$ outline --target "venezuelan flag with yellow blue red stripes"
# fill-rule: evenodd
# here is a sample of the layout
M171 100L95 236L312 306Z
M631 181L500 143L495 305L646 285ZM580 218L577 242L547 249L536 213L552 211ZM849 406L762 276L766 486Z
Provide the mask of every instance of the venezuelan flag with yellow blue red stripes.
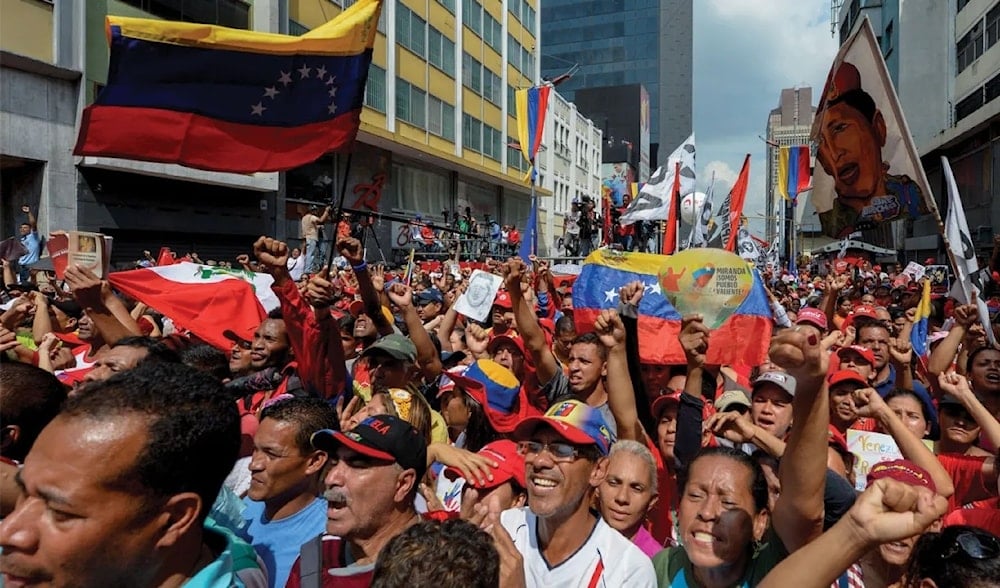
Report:
M326 153L349 146L356 139L382 0L361 0L333 20L299 37L200 24L108 16L106 22L110 51L108 82L93 104L84 110L75 155L101 156L180 164L205 170L244 173L286 170L311 162Z
M686 358L678 339L681 327L682 316L662 293L658 275L669 256L640 253L624 253L600 248L585 259L581 273L574 283L573 292L574 319L579 332L590 331L601 310L618 308L618 289L633 281L642 281L646 286L644 295L640 303L638 320L640 359L643 363L669 365L686 363ZM746 298L718 329L711 331L707 360L709 365L759 365L767 357L773 325L772 314L765 288L758 274L754 272L753 286Z

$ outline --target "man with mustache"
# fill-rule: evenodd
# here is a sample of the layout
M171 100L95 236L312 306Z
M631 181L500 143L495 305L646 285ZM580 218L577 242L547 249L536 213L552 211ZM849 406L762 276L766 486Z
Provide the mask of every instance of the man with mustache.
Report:
M887 131L885 120L870 94L862 89L860 74L855 66L846 62L840 65L828 83L825 98L819 109L821 121L816 159L827 174L833 178L836 198L831 209L819 214L825 234L839 237L881 221L888 221L900 216L919 217L922 200L921 188L906 175L889 175L889 163L883 160L882 148L886 145Z
M367 418L350 431L318 430L312 437L312 446L327 453L330 464L325 478L327 507L326 520L327 536L303 545L301 554L293 567L286 586L292 588L315 585L315 575L321 576L320 585L331 588L359 588L369 586L378 554L391 539L419 521L414 505L418 485L426 470L426 444L421 435L407 421L388 415L378 415Z

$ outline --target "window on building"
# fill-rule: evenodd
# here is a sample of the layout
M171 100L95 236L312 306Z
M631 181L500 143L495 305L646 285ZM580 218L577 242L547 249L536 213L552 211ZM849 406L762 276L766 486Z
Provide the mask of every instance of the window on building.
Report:
M450 176L446 173L439 173L399 163L393 163L390 188L393 192L395 209L416 212L438 211L450 208L449 202L453 193Z
M483 32L483 9L478 0L463 0L463 23L478 35L482 36Z
M516 91L514 87L507 85L507 109L508 113L512 116L516 116Z
M516 68L520 70L521 48L520 44L512 35L508 35L508 63Z
M997 4L987 13L985 22L986 24L986 49L988 49L1000 41L1000 4Z
M502 38L503 34L501 24L488 13L483 11L483 31L482 36L484 41L499 54L501 52L502 44Z
M456 5L455 4L455 0L436 0L438 4L439 4L454 14Z
M956 46L957 72L961 72L965 69L983 53L983 22L979 21L959 40Z
M502 91L503 85L500 77L485 68L483 74L483 97L499 107L501 105Z
M176 0L121 0L126 4L136 7L146 12L168 20L220 25L232 28L250 29L250 3L242 0L201 0L196 2Z
M398 43L420 57L426 57L426 33L427 25L425 21L411 11L403 4L398 4L396 14L397 38Z
M507 154L508 166L516 169L520 171L526 171L527 165L520 150L509 145L518 144L518 140L508 136L507 143Z
M455 128L454 123L454 106L451 105L433 96L427 96L428 105L427 130L431 133L453 141Z
M478 94L483 95L483 67L480 62L467 53L463 53L463 84L471 89Z
M455 77L455 44L432 26L428 26L428 61L433 65L451 77Z
M396 80L396 115L398 119L419 127L425 128L426 124L426 93L422 90L416 87L402 79L397 77Z
M483 135L482 139L483 143L482 153L488 157L499 161L501 158L501 154L503 146L501 143L501 135L500 131L484 123L482 127Z
M369 107L380 112L386 112L386 70L374 64L370 64L367 82L365 92L364 104Z
M987 103L995 99L1000 96L1000 75L996 75L984 85L985 95L985 102Z
M463 113L463 147L478 152L482 153L482 131L483 125L481 121L467 114Z
M983 91L980 87L972 94L958 102L955 107L955 122L962 120L983 106Z

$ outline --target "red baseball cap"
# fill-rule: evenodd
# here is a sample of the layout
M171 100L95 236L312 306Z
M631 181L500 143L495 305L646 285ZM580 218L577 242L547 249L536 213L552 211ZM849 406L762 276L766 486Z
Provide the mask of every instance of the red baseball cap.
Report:
M837 352L838 357L843 361L845 355L852 352L857 354L870 365L874 366L875 362L875 356L872 350L859 345L849 345L851 346L841 347Z
M523 340L518 334L513 331L508 331L508 334L497 335L493 336L488 343L487 351L492 355L501 344L508 343L514 345L520 352L524 356L526 356L526 348Z
M796 324L808 324L816 327L824 332L828 329L828 324L826 315L819 309L808 307L800 309L797 316Z
M854 370L842 369L831 374L828 378L828 385L833 386L845 382L853 382L863 386L868 386L868 383L863 376Z
M673 391L661 395L654 399L651 405L651 412L654 418L659 419L664 409L671 404L679 404L681 391Z
M498 306L505 309L512 309L512 302L509 293L503 290L497 292L493 305Z
M518 450L516 443L508 439L501 439L485 445L476 454L498 463L498 467L489 467L493 475L492 480L487 479L483 484L474 479L466 479L466 485L479 489L490 489L512 480L522 488L526 488L526 470L524 457ZM464 477L462 473L454 467L445 468L445 474L450 478Z
M864 305L864 304L856 307L853 311L853 317L865 317L874 319L878 317L877 316L874 307L870 305Z
M901 459L877 463L868 471L866 487L872 485L876 480L888 478L914 486L923 486L936 493L936 486L927 470L908 460Z

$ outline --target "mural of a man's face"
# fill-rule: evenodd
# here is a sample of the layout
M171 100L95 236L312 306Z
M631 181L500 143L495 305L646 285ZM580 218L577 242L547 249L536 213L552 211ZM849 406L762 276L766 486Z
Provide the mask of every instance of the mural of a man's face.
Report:
M834 179L836 191L840 198L848 200L845 204L861 207L867 204L872 197L885 195L876 193L883 185L883 161L881 151L886 139L886 126L881 113L876 111L871 121L861 112L845 102L840 102L829 107L825 110L817 157L824 170Z

